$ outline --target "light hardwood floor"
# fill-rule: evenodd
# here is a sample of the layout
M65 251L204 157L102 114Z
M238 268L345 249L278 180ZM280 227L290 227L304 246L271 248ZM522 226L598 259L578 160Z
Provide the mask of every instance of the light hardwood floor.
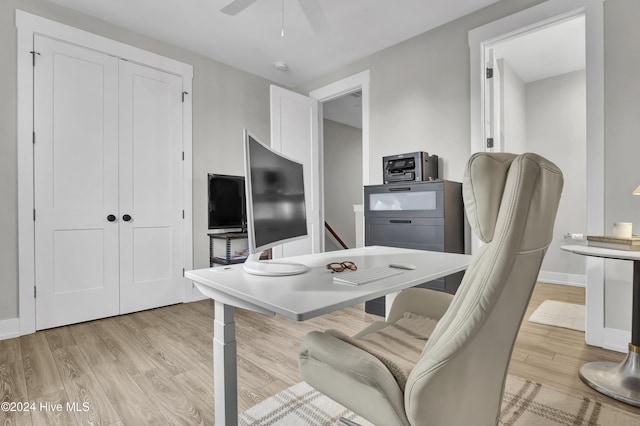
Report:
M44 331L0 342L0 401L12 401L22 412L0 412L0 424L51 425L93 424L99 425L182 424L213 424L212 322L214 305L208 301L177 305ZM300 381L297 365L298 345L303 336L311 330L333 328L352 334L380 318L365 313L360 305L305 322L297 322L280 317L267 317L240 310L236 310L236 329L238 344L238 378L240 411ZM509 373L550 386L616 406L640 417L640 409L615 401L592 390L580 381L577 370L583 363L596 360L622 361L623 354L588 346L584 342L584 333L532 323L525 320L541 302L548 299L584 304L584 289L538 283L518 337ZM67 407L66 403L76 403L76 407Z

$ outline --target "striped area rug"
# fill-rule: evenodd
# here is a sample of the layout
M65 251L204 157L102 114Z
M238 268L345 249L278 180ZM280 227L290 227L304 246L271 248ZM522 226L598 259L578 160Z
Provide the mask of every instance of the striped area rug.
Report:
M507 383L502 406L500 425L525 425L529 426L572 425L576 426L587 425L619 426L640 424L640 416L630 414L608 405L599 403L587 398L582 398L510 375L507 379ZM269 425L288 426L305 426L338 425L341 416L365 426L372 424L302 382L287 389L265 400L241 414L239 418L239 426L265 426Z

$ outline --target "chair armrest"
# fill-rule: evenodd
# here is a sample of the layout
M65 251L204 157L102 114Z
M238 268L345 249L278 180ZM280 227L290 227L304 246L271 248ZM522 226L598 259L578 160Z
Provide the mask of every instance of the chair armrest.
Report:
M303 379L310 385L346 407L377 424L400 425L410 425L406 419L403 393L393 375L382 362L371 354L327 333L313 331L306 335L300 345L299 368Z
M447 310L454 296L444 292L420 288L411 288L400 292L394 301L387 319L388 324L394 322L402 318L405 312L410 312L437 320L441 318Z

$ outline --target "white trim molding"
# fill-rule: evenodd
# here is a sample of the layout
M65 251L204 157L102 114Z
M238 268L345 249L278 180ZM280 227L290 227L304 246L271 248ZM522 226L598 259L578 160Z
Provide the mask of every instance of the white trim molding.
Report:
M587 113L587 183L587 235L601 235L604 231L604 38L604 0L549 0L537 5L478 28L469 31L470 61L470 81L471 153L485 150L483 123L484 84L482 79L485 61L484 53L487 46L517 35L580 15L584 15L586 22L586 83ZM588 344L602 347L604 343L604 260L590 257L586 261L586 310L587 314L585 339Z
M545 271L541 271L538 277L538 281L554 284L558 284L579 287L586 287L586 275L571 274Z
M19 256L18 271L19 287L18 292L19 318L7 320L6 327L13 327L19 320L19 335L34 333L36 328L34 288L35 284L35 274L33 206L34 183L33 178L33 146L32 142L33 122L33 79L32 56L34 34L39 34L92 49L142 65L174 74L182 78L184 91L187 92L183 109L183 148L184 152L183 181L185 219L184 224L184 269L193 269L192 202L192 90L193 66L185 63L150 52L20 10L16 10L17 44L17 98L18 216L18 252ZM195 293L189 280L183 279L185 302L193 300ZM3 330L0 325L0 339Z
M362 124L362 181L363 187L369 185L370 179L370 71L366 70L329 84L320 88L314 90L309 93L310 97L318 100L320 106L319 110L320 120L323 118L322 107L323 103L360 90L361 92ZM360 244L364 245L364 220L362 220L360 229L356 228L356 247ZM320 122L319 131L319 146L320 152L323 152L324 143L323 138L323 126ZM361 201L364 203L364 197ZM324 206L324 198L322 202ZM362 241L358 241L359 237Z
M16 9L16 26L19 31L26 31L31 34L35 33L73 43L124 59L180 76L190 80L193 76L193 66L179 61L119 42L45 18Z
M19 318L12 318L10 319L0 320L0 340L4 340L20 336L20 323Z

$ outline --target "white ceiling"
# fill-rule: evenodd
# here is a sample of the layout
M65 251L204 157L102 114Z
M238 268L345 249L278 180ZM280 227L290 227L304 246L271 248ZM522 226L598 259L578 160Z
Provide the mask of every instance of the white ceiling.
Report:
M576 18L532 32L499 44L494 47L494 54L496 59L504 58L525 83L539 80L579 70L585 69L586 65L585 22L584 15Z
M235 16L225 15L219 11L232 0L49 0L49 1L182 48L191 50L213 59L266 78L286 86L294 87L380 50L398 43L498 1L490 0L318 0L328 22L328 31L315 35L296 0L259 0ZM273 64L278 61L284 61L290 69L286 72L277 71ZM283 2L285 37L281 38Z

